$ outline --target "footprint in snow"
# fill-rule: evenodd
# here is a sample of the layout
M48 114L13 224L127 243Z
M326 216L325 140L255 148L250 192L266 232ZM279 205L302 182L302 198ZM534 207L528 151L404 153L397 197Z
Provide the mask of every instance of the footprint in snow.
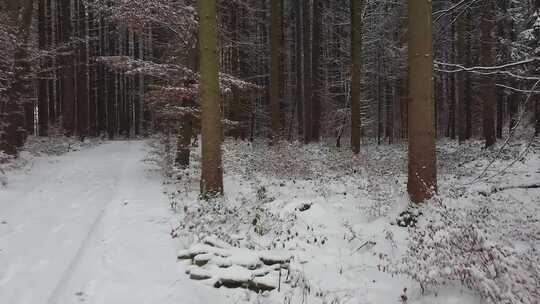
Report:
M85 297L85 293L81 291L76 292L75 295L79 298L77 299L81 302L84 302L86 300Z

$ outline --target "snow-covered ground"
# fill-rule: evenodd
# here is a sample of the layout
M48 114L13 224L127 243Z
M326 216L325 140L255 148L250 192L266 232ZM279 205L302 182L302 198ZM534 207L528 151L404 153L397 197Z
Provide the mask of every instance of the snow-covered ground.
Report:
M146 154L144 142L118 141L109 143L60 156L37 157L23 170L17 170L9 173L9 186L0 190L0 303L19 304L102 303L106 304L135 303L211 303L213 290L209 288L204 289L181 275L176 262L176 246L169 235L172 219L167 200L162 191L161 178L148 170L148 166L143 160Z
M525 295L529 287L527 303L538 303L538 265L525 264L540 262L537 253L540 248L540 189L511 188L540 182L540 143L517 140L504 148L502 152L480 150L482 143L473 141L464 145L443 141L438 144L440 194L427 208L422 206L418 229L399 227L395 220L408 206L405 190L406 152L403 145L364 145L361 157L354 157L345 149L339 150L320 143L306 146L285 143L275 146L227 141L224 146L225 197L208 202L199 198L198 181L200 173L199 152L193 153L191 168L184 170L169 167L163 160L163 147L155 141L111 142L62 155L32 158L24 167L10 171L8 188L0 188L0 303L187 303L365 303L472 304L485 302L477 293L496 289ZM467 247L481 230L482 241L471 251L493 256L502 245L508 257L519 256L518 261L496 255L486 268L476 267L475 254L469 256L458 250L434 250L430 246L446 246L457 240ZM280 289L258 293L242 288L227 288L231 280L246 281L245 287L257 287L257 281ZM462 283L449 280L453 271L475 275ZM437 236L419 244L414 242L424 231ZM506 267L512 270L508 276L503 271L493 279L489 273L493 268L497 272ZM438 217L446 224L432 228L428 219ZM423 295L418 281L423 281L426 289ZM166 177L155 167L161 164Z
M282 288L263 295L221 288L224 296L220 303L436 303L443 304L488 302L479 296L479 292L497 292L507 297L494 302L507 304L508 297L530 297L522 303L539 303L538 266L534 266L535 250L540 250L540 189L507 189L500 192L487 193L500 186L528 185L540 181L540 157L538 140L529 145L526 140L517 140L498 153L501 144L492 150L482 150L482 141L473 141L460 146L456 142L442 141L438 143L440 194L431 204L434 208L421 208L420 229L410 229L397 226L396 219L408 206L406 190L406 153L404 145L365 145L361 157L353 157L346 149L340 150L321 144L305 146L285 143L273 147L229 141L224 146L225 198L208 203L198 199L199 159L195 154L191 169L177 172L169 194L179 216L178 231L183 257L186 249L200 250L200 240L211 234L237 247L255 250L275 250L280 254L285 250L293 257L279 284L275 274L270 276ZM193 266L191 261L180 261L188 271L205 274L209 279L201 281L201 285L212 285L224 274L215 266L224 264L222 257L230 254L219 251L207 265ZM429 217L442 215L449 224L420 246L410 240L412 236L431 232ZM476 265L498 251L499 245L514 248L521 255L516 266L513 255ZM470 250L459 248L448 250L456 242L463 242L463 246L477 246ZM200 259L207 260L212 254L212 249L201 252ZM486 228L492 229L480 240L473 237ZM454 279L462 275L464 284ZM501 273L490 276L492 269ZM507 276L505 268L513 267ZM423 282L425 289L423 293L419 281ZM475 219L478 210L484 212ZM194 256L193 264L201 260Z

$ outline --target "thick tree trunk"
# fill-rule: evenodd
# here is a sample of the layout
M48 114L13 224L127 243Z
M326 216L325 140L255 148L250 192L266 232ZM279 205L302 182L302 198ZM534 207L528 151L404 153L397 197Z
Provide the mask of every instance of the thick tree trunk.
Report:
M420 203L432 197L437 189L437 175L435 145L433 86L433 59L432 36L432 1L415 1L408 1L408 38L409 42L408 57L409 79L409 109L408 113L409 121L409 151L408 193L413 202Z
M271 142L274 143L278 140L281 135L280 106L281 66L281 53L282 43L281 39L282 33L282 15L281 0L271 0L271 14L270 42L271 46L270 79L270 90L269 94L270 98L271 116Z
M351 81L351 148L354 154L358 154L360 151L361 123L360 103L361 95L360 88L361 90L361 69L362 47L362 17L363 1L361 0L356 1L352 0L351 3L351 58L352 63L351 74L352 72Z
M27 53L24 47L29 36L33 10L33 0L27 0L22 2L15 0L7 1L6 11L8 15L17 26L17 32L16 37L18 44L14 56L13 76L11 88L6 96L0 97L0 135L0 150L10 155L17 155L18 150L24 143L28 131L29 123L33 127L33 116L29 118L29 111L28 107L33 105L26 98L29 93L28 84L24 76L28 71L29 67L26 61ZM32 121L28 123L28 119L32 119ZM33 109L29 110L33 114Z
M217 32L216 0L198 0L199 19L200 71L200 100L202 111L201 119L202 137L202 171L200 191L203 197L209 197L223 194L223 178L221 156L221 147L222 133L218 76Z
M486 147L488 148L494 145L496 141L495 117L496 113L496 97L495 92L496 90L494 77L490 75L484 75L482 81L481 89L483 101L483 133ZM495 4L492 0L488 0L483 8L483 12L481 20L481 40L480 63L483 66L493 66L495 63L494 47L495 43L494 34L496 14Z
M64 50L64 54L59 57L59 63L62 67L61 73L62 77L62 121L65 134L69 136L74 135L76 130L75 125L75 75L73 50L71 46L69 46ZM62 29L61 43L67 44L71 42L72 34L71 0L58 0L59 16Z

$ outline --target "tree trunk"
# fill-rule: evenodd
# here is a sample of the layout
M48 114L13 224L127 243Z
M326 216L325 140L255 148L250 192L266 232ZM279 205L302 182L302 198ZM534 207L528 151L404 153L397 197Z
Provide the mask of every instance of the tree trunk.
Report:
M47 58L47 66L51 68L50 77L47 81L48 103L48 117L49 121L48 124L49 128L52 126L57 124L57 116L60 111L58 103L58 90L56 90L58 82L58 71L56 62L55 58ZM55 35L55 28L56 21L53 15L53 11L52 0L46 0L46 32L48 40L48 45L51 46L56 44L57 37Z
M351 72L352 73L351 80L351 148L354 154L358 154L360 151L361 123L360 103L361 95L361 69L362 47L362 27L363 23L362 20L363 0L351 0L351 59L352 63Z
M59 58L59 63L62 67L61 73L62 77L62 95L62 118L64 133L69 136L74 135L76 129L75 126L75 76L74 61L73 50L71 46L68 46L67 49L63 50L65 52ZM72 34L71 1L72 0L58 0L59 16L62 31L61 43L67 44L71 42Z
M304 104L303 85L303 62L302 58L303 50L303 40L302 33L303 35L302 27L303 23L302 16L302 1L297 0L295 4L295 13L296 19L295 34L296 42L295 40L296 48L295 56L296 62L296 86L295 90L296 102L296 110L298 129L298 135L303 137L303 128L304 130L303 121L304 112L303 108Z
M17 26L17 32L16 37L18 44L15 50L12 85L8 94L2 98L0 105L0 122L0 150L10 155L17 155L18 150L24 143L26 135L28 130L24 129L29 125L24 123L28 121L28 105L29 101L25 98L29 93L28 83L25 76L29 69L28 65L25 61L28 53L24 47L29 36L33 10L33 1L27 0L22 3L16 0L7 1L7 10L8 15ZM20 13L22 7L22 15Z
M494 145L496 141L495 117L496 113L496 89L494 77L490 75L484 75L482 79L481 92L483 100L483 131L486 149ZM483 66L493 66L495 62L494 46L495 44L494 34L496 14L495 4L492 0L488 0L482 10L481 27L481 40L480 63Z
M223 178L221 158L221 147L222 133L218 76L217 32L216 0L198 0L199 17L200 71L200 100L202 111L201 119L202 137L202 168L201 185L200 189L202 197L209 197L223 194Z
M409 81L409 109L408 113L409 121L409 152L408 193L413 202L420 203L432 197L436 191L437 187L434 118L433 85L433 59L432 36L432 1L423 1L409 0L408 5L408 38L409 42L408 55Z
M312 133L313 129L312 124L312 110L313 112L312 103L312 61L311 26L312 22L311 11L312 13L310 2L309 0L303 0L303 52L304 88L304 105L303 109L304 119L303 117L304 125L304 143L309 143L313 140Z
M312 45L312 69L313 77L312 119L312 139L315 141L319 141L320 137L321 117L321 99L323 88L322 78L321 71L322 73L321 58L322 22L322 0L313 0L313 13L312 26L313 30Z
M87 29L86 6L82 0L78 0L78 36L80 40L78 50L79 56L78 60L77 79L77 117L78 135L82 138L88 135L88 113L89 101L88 78L88 61L87 38Z
M458 113L457 118L458 139L460 143L470 138L471 130L471 96L472 92L470 83L471 79L467 72L459 72L457 75L457 90L456 94L457 112ZM457 60L464 62L465 66L470 66L470 40L468 31L470 26L470 16L466 13L459 17L456 34L457 36Z
M48 125L49 121L48 112L49 104L48 95L48 82L47 78L49 77L48 72L40 72L38 79L38 92L37 96L38 100L38 136L48 136ZM46 4L47 6L46 0L38 0L38 45L40 50L45 50L48 45L47 36L47 30L46 15L47 11ZM42 61L42 68L49 68L47 64L48 60Z
M179 167L183 168L187 168L190 163L190 154L191 142L193 130L192 123L192 118L189 116L184 117L180 128L179 135L177 139L177 146L175 162Z
M281 135L280 106L281 67L281 53L282 43L281 39L282 31L282 15L281 0L271 0L271 27L270 31L271 57L270 70L271 68L270 85L270 89L269 96L270 94L271 117L271 142L274 143L278 140Z

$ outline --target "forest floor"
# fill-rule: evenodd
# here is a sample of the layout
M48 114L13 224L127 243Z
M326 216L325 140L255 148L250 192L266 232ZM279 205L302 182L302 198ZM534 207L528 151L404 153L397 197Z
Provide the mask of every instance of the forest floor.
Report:
M161 176L155 174L143 160L147 154L145 142L118 141L85 148L59 156L28 157L29 161L24 167L10 172L7 188L0 190L0 303L20 304L129 303L211 303L210 293L197 292L197 284L181 277L176 260L176 247L169 235L173 218L162 190Z
M269 147L264 144L227 141L224 146L225 197L207 202L198 197L200 166L199 151L193 152L191 168L184 170L170 166L158 141L117 141L84 147L60 156L24 156L26 164L8 171L8 184L0 190L0 303L186 303L410 303L483 303L476 290L463 287L459 282L438 280L437 266L411 263L410 256L412 229L398 226L396 220L408 206L406 191L406 151L403 145L365 145L359 158L324 144L307 145L285 144ZM540 188L524 188L540 181L540 142L528 142L525 138L515 140L498 152L502 144L492 150L481 150L482 143L473 141L463 145L448 141L438 142L439 195L430 205L444 204L462 211L465 218L486 207L490 212L480 220L488 227L497 227L485 238L515 247L523 253L540 249ZM216 282L239 281L244 287L258 281L277 289L258 293L242 288L214 288ZM423 292L414 276L415 271L438 282ZM422 230L427 218L439 211L422 206L418 225ZM456 232L470 231L461 226L463 221L456 217ZM262 259L273 259L278 265L265 266Z

